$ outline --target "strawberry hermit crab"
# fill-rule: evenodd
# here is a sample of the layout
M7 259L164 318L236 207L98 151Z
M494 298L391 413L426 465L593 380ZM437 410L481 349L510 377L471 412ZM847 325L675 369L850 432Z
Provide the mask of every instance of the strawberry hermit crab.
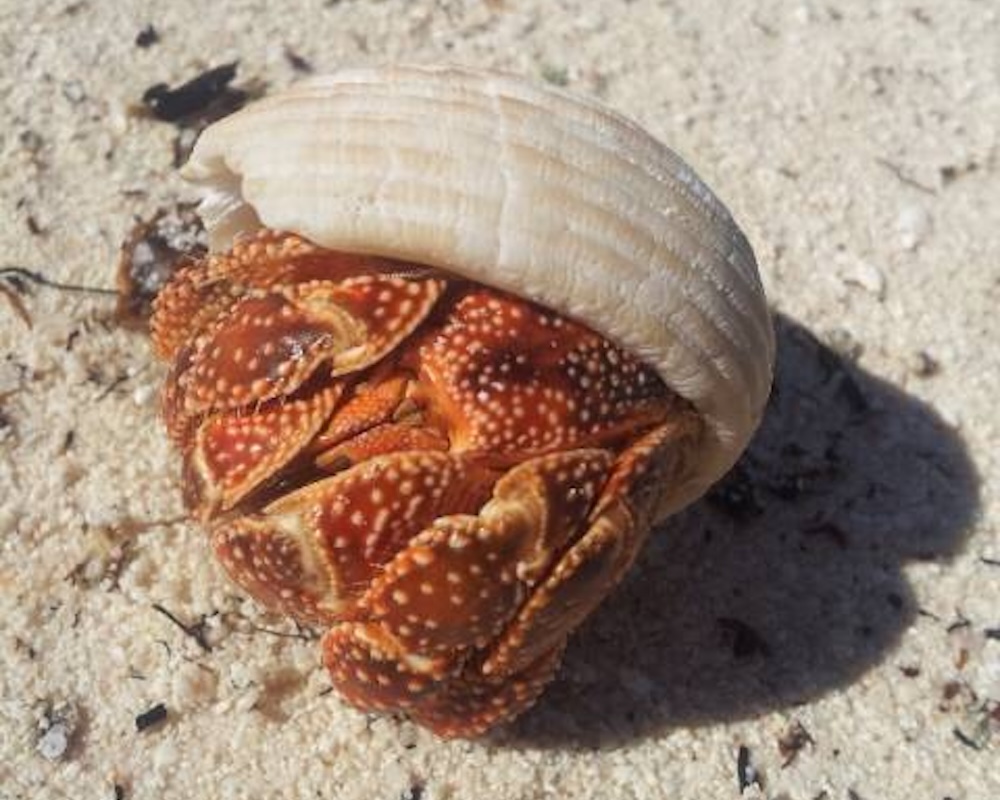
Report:
M179 272L158 299L152 326L156 351L171 364L164 393L166 427L183 455L186 501L209 530L215 550L233 579L266 607L324 627L323 658L341 695L362 709L402 711L443 736L474 736L528 708L556 670L568 637L622 577L654 524L698 496L735 461L758 422L771 382L773 334L750 247L722 205L677 157L633 124L596 104L500 75L455 68L410 67L350 71L308 82L216 123L201 136L185 175L205 188L202 210L215 252Z

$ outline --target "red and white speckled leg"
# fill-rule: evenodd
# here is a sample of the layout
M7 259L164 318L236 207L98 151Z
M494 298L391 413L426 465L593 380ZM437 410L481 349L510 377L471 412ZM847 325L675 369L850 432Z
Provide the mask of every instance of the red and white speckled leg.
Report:
M194 509L204 520L230 509L289 463L310 443L333 411L342 389L337 385L329 385L311 394L281 402L266 403L250 411L227 411L210 415L197 426L185 460L185 497L188 507Z
M419 698L408 712L413 719L445 738L480 736L495 726L514 719L532 706L555 675L561 662L564 647L557 647L547 652L519 672L505 676L502 680L489 680L478 674L475 667L467 669L442 686L439 691Z
M339 281L312 281L250 294L240 299L195 340L186 370L176 375L181 412L188 415L237 408L292 394L323 365L331 378L365 369L389 353L424 320L445 287L442 280L362 275Z
M692 444L693 420L681 418L660 426L641 438L616 460L613 470L588 518L586 532L569 548L520 610L517 616L491 646L482 663L481 674L495 679L518 674L551 650L561 648L570 634L597 607L620 580L641 548L653 520L653 504L665 485L675 481L684 462L685 450Z
M387 563L360 601L353 621L332 628L324 644L325 661L342 696L363 709L426 708L425 716L440 733L458 733L459 721L444 722L449 702L466 709L478 708L468 721L476 730L520 709L510 704L531 702L540 690L543 668L519 670L525 677L503 682L465 680L464 666L503 631L584 524L611 470L612 456L607 450L589 449L540 456L510 470L495 486L493 496L477 516L463 515L438 518ZM394 660L399 664L396 672L387 664Z
M386 563L437 517L477 511L488 495L495 477L461 456L432 452L402 452L374 458L294 492L269 505L262 514L240 516L215 524L211 532L216 553L233 579L267 607L308 621L334 621L352 612L356 600Z
M554 673L568 637L614 587L633 560L648 530L654 486L675 478L690 427L676 420L653 430L614 461L605 450L581 450L537 458L515 468L496 484L493 498L476 517L464 516L439 519L396 555L361 600L356 621L334 626L324 641L324 659L342 696L363 709L403 709L441 736L474 736L530 707Z

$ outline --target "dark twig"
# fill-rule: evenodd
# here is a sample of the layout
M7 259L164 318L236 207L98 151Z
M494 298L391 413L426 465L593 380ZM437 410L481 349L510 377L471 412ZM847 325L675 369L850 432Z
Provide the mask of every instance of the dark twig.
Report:
M116 389L128 380L131 376L125 372L121 372L95 399L96 402L104 399L112 393Z
M164 607L157 603L153 603L152 608L166 617L184 632L185 634L193 639L204 652L211 652L211 647L205 637L205 621L204 616L199 622L191 624L186 624Z
M876 157L875 159L876 163L890 171L899 181L917 190L930 195L936 195L936 191L932 188L925 185L905 174L900 166L884 158Z
M117 294L116 290L112 289L60 282L50 279L38 272L19 267L1 267L0 272L0 278L6 278L16 285L17 279L26 280L38 285L69 292L74 292L113 296Z
M294 633L281 631L257 626L251 624L249 627L251 631L261 633L267 634L282 638L296 639L304 641L315 641L318 637L315 633L308 630L301 630Z

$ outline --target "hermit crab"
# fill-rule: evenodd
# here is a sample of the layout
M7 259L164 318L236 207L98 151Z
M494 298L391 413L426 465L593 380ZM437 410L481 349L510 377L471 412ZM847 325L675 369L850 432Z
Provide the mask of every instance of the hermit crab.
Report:
M758 423L771 384L773 334L751 247L721 203L679 158L636 125L597 103L501 74L454 67L386 67L347 71L302 83L216 123L202 134L183 173L204 191L201 207L213 252L181 269L159 296L151 326L156 352L170 364L162 399L167 431L182 455L186 503L208 529L215 552L233 579L267 608L323 627L322 657L341 696L364 710L403 712L443 736L475 736L529 708L556 671L569 636L620 580L655 524L699 496L734 463Z

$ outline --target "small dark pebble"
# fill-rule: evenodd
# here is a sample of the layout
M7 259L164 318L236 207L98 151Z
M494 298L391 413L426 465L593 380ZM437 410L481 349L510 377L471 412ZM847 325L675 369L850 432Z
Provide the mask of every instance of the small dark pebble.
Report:
M904 676L910 678L914 678L919 676L921 672L920 667L916 666L902 666L898 669Z
M720 483L715 486L708 494L706 499L709 505L719 510L738 521L746 521L762 514L762 509L757 500L755 490L747 470L743 465L737 464Z
M116 317L120 324L130 328L145 328L152 311L152 303L159 292L176 271L186 263L203 255L206 250L206 239L203 226L192 204L177 204L172 207L159 210L151 219L138 221L120 248L117 277L118 295Z
M941 369L940 363L925 351L920 351L914 355L913 367L912 371L917 377L926 378L932 377L940 373Z
M952 730L953 735L959 742L965 746L978 751L982 749L981 745L958 728L957 727Z
M946 628L946 632L950 634L958 630L962 630L971 626L971 621L960 614L958 618L955 622L950 623Z
M962 690L962 684L958 681L949 681L942 687L942 698L947 701L954 699Z
M295 72L302 74L310 74L314 72L313 64L305 58L286 46L283 52L285 59Z
M136 716L135 719L136 730L140 732L157 725L165 721L167 717L167 711L166 707L163 703L159 703L146 711Z
M236 110L247 100L246 92L229 86L236 77L238 62L232 62L205 71L176 88L170 88L167 84L161 83L152 86L143 93L142 102L154 117L161 121L194 126L212 121Z
M1000 640L1000 626L995 628L989 628L984 630L984 635L986 639L993 640Z
M36 154L44 147L44 140L36 131L29 129L21 132L18 137L19 142L24 150L32 154Z
M160 41L160 37L153 24L149 24L139 32L135 39L135 45L140 48L145 49Z
M400 794L400 800L421 800L424 793L424 785L421 783L412 783L411 786Z
M737 774L739 790L741 794L750 786L755 785L759 788L763 788L761 781L756 770L750 763L750 752L748 748L741 745L738 750L737 759Z
M754 629L746 623L734 618L726 617L719 617L716 622L731 641L732 655L738 659L749 658L756 655L766 656L770 655L770 647L762 636Z
M814 740L808 731L800 722L796 721L790 727L778 740L778 746L779 752L783 759L782 768L787 767L793 763L802 749L807 745L815 744Z
M114 800L125 800L126 795L124 787L121 785L116 783L113 787L114 796Z

